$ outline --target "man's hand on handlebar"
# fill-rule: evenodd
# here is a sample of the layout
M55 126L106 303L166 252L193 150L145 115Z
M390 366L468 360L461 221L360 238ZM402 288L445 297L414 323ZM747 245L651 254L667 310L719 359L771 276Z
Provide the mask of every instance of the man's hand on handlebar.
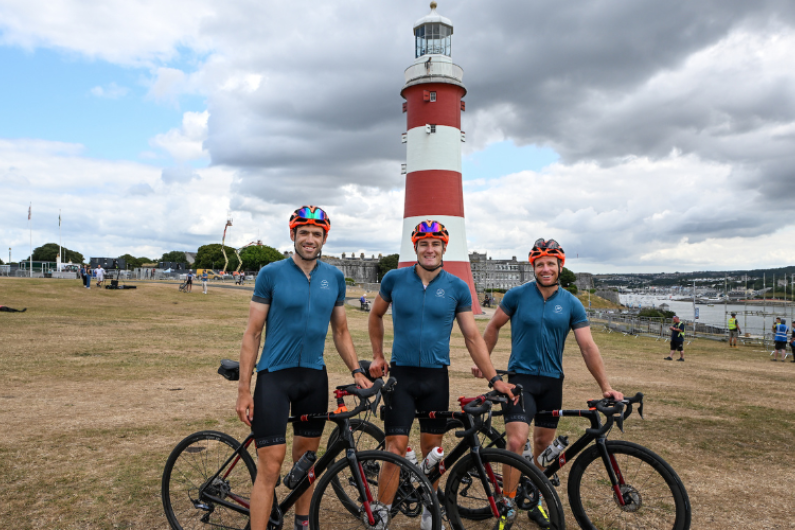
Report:
M361 373L356 373L354 376L357 385L361 388L366 389L372 387L373 383L367 378L365 374Z
M494 390L506 395L508 399L512 401L514 405L518 403L520 397L518 393L515 396L512 391L515 389L516 385L510 384L500 380L496 380L493 386Z
M622 392L611 389L602 393L604 397L613 401L618 402L624 399L624 396Z
M380 378L387 374L389 370L389 366L384 357L375 357L370 366L370 375L375 378Z

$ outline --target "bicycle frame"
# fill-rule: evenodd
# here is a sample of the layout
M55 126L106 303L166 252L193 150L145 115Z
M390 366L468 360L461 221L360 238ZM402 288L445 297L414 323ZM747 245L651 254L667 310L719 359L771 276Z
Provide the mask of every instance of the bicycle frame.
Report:
M489 493L488 497L491 510L494 516L499 519L500 515L493 493L500 495L502 492L494 473L489 464L484 464L480 456L481 443L478 437L478 430L472 428L475 426L470 415L464 412L442 411L434 411L425 413L417 413L415 419L436 419L441 418L456 419L462 422L464 426L464 430L473 432L464 435L462 441L457 444L454 449L427 474L429 481L434 483L441 478L443 474L468 452L473 453L479 477L485 491ZM492 485L494 490L492 494Z
M349 418L360 411L348 412L346 408L340 407L333 413L312 414L288 417L288 423L304 422L321 419L332 421L340 427L341 436L309 470L294 489L278 504L274 503L271 514L271 521L280 521L284 515L310 487L313 482L335 461L336 457L344 452L361 497L369 501L363 504L371 525L376 523L370 505L373 498L362 467L358 460L352 431L349 427ZM229 475L240 460L240 453L247 450L255 438L252 432L222 465L217 472L206 481L199 489L199 499L209 501L246 515L250 515L250 504L244 499L231 495L235 503L206 493L207 487L215 482L224 470L223 478ZM335 393L339 402L344 395L352 395L338 389Z

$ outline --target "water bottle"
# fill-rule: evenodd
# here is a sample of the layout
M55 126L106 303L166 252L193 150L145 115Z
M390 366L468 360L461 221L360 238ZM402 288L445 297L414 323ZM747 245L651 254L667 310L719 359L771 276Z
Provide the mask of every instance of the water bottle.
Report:
M444 458L444 450L440 447L434 447L429 453L423 461L421 467L422 473L428 474L436 465L439 462Z
M313 466L316 460L316 454L312 451L307 451L295 464L289 473L285 477L283 481L284 485L291 490L295 488L304 477L312 466Z
M410 463L416 466L418 463L415 451L410 447L408 447L406 452L405 457Z
M527 440L524 446L524 448L522 454L523 457L532 462L533 458L533 448L532 443L528 440Z
M547 467L557 459L560 454L569 444L567 436L559 436L539 455L538 460L539 464L543 467Z

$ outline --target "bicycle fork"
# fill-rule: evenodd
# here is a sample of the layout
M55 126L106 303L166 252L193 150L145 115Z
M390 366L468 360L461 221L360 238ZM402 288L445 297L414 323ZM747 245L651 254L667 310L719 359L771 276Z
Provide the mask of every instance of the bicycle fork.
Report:
M596 438L596 445L606 469L608 476L610 480L615 497L621 507L626 506L626 501L621 487L626 485L623 475L614 456L608 452L605 438Z
M371 526L375 525L375 518L373 514L371 506L373 499L362 464L358 460L354 449L346 449L346 460L348 461L349 467L354 478L360 496L364 501L364 508L368 518L368 522Z
M495 495L501 495L502 491L497 480L490 463L483 464L480 453L480 446L471 447L471 453L474 455L479 477L483 487L487 495L490 507L495 518L499 519L501 515L495 500ZM494 487L492 492L492 484Z

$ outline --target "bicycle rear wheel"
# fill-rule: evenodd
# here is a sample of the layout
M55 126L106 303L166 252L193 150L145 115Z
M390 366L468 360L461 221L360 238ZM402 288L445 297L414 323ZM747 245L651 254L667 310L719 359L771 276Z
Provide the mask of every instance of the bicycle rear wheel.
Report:
M660 457L645 447L626 441L606 441L607 448L618 474L624 479L620 487L625 504L621 506L608 478L606 469L597 446L592 446L576 458L569 475L568 488L569 499L572 511L582 529L630 529L641 528L653 530L686 530L690 528L691 512L687 492L676 472Z
M540 526L532 519L540 513L547 515L551 529L565 530L565 522L560 502L556 492L549 481L536 466L532 465L525 459L508 451L499 449L482 449L480 452L482 461L489 477L489 487L501 518L495 516L488 493L484 487L478 472L474 454L470 453L457 462L453 467L447 480L445 498L448 518L456 530L491 530L495 528L510 528L514 530L530 529L535 530ZM515 499L515 513L509 514L503 500L503 478L507 471L519 477Z
M162 478L161 495L166 517L173 530L185 530L219 528L236 529L249 529L249 513L241 513L208 499L207 495L222 499L243 508L248 508L252 486L256 475L255 463L247 451L241 451L239 459L235 459L222 470L221 467L240 445L238 441L224 433L213 431L201 431L188 436L176 446L167 460ZM208 480L217 475L209 484Z
M439 502L427 477L405 459L386 451L357 451L360 475L366 483L369 494L366 498L361 495L354 475L347 460L343 458L332 465L323 475L316 485L310 509L310 526L314 529L324 529L335 530L352 528L374 530L416 529L420 523L419 519L424 509L430 511L434 530L441 530L441 519ZM381 477L382 470L386 473L393 473L398 481L397 491L392 498L387 498L384 490L379 487L389 477ZM370 521L368 510L374 517ZM390 465L384 470L384 463Z

